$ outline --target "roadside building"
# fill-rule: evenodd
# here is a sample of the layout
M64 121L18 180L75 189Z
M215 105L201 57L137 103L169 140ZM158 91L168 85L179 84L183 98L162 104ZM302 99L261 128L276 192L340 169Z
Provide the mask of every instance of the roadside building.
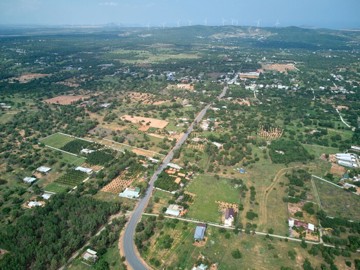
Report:
M198 224L195 230L194 236L194 240L196 241L200 241L204 240L205 236L206 229L206 225L204 224Z
M76 171L80 171L88 174L90 174L94 171L90 168L87 168L79 166L75 168Z
M169 215L177 217L181 215L181 212L185 209L182 206L174 204L170 204L172 205L169 205L165 212L166 215Z
M135 199L140 197L140 188L136 187L135 188L133 187L128 187L130 188L126 188L123 192L119 194L119 196L124 198Z
M224 225L230 227L232 226L235 218L235 212L233 208L227 208L225 211L224 221Z
M87 249L83 255L82 256L83 259L89 262L95 263L97 260L98 259L97 252L91 249Z

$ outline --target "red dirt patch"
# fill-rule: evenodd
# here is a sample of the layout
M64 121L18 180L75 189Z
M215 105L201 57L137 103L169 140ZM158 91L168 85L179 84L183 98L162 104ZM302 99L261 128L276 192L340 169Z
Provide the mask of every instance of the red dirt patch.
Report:
M142 117L126 115L124 115L120 118L123 120L128 121L135 124L146 125L152 127L161 129L165 128L168 124L168 122L164 120L162 120L151 118Z

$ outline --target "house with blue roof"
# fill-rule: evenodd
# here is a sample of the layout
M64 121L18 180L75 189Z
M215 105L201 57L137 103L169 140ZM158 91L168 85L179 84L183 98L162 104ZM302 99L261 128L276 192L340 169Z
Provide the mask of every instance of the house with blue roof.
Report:
M195 230L194 236L194 240L196 241L200 241L204 240L206 229L206 225L204 224L198 224Z

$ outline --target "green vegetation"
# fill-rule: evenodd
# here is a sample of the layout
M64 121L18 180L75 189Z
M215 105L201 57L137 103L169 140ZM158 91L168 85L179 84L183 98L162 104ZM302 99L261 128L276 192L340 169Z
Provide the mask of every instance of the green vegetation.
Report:
M104 165L107 163L108 163L114 159L114 155L113 151L107 150L98 150L100 151L96 151L87 155L87 162L92 165Z
M37 208L22 216L18 220L16 224L11 224L3 227L0 233L0 246L11 252L4 256L0 263L0 269L24 269L28 267L35 269L43 269L58 268L78 249L96 232L101 225L105 223L110 215L120 210L120 205L116 205L108 203L96 201L90 198L82 197L76 197L72 195L56 195L42 208ZM80 220L78 213L82 213Z
M54 134L49 136L41 140L40 142L46 145L57 148L61 149L62 148L69 143L75 140L74 139L74 138L60 133L56 133Z
M75 170L70 170L56 180L54 182L72 187L73 187L81 183L88 175L84 172L79 171Z
M187 216L200 220L207 222L220 222L221 215L219 212L219 205L217 202L239 203L239 198L240 192L233 185L230 180L222 178L218 179L212 176L204 175L199 175L188 185L187 190L192 193L196 194L194 198L194 202L192 203Z
M91 145L92 147L93 143L86 141L78 139L76 139L67 143L62 147L61 148L62 150L76 154L80 154L80 151L85 148L90 148L91 150Z
M360 221L360 215L358 210L360 206L360 198L359 196L349 192L325 182L321 181L317 179L314 179L315 184L320 198L321 204L322 209L329 215L335 217L339 217L351 219L356 221Z
M270 146L270 151L269 153L271 158L274 163L283 163L287 164L291 162L301 161L304 162L311 159L312 158L308 152L306 150L300 143L293 141L286 140L280 139L282 140L277 140L272 142Z
M172 177L167 174L168 173L162 172L159 176L155 183L155 187L157 187L164 190L170 191L174 191L178 189L179 187L179 185L175 183L175 178Z

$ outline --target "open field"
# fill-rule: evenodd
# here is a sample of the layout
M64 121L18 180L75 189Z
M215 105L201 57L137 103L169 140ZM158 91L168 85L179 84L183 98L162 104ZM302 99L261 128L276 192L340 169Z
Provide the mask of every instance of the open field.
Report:
M189 211L186 216L204 221L215 222L221 223L221 214L219 211L219 204L216 202L219 201L238 204L240 202L240 198L239 191L231 183L229 179L221 178L218 181L215 177L206 175L199 175L193 179L186 189L189 192L196 194L194 198L194 203L190 205Z
M73 95L61 95L63 96L59 96L52 98L44 100L45 103L52 104L68 105L80 100L83 100L89 97L81 95L71 96Z
M63 184L52 182L54 183L51 183L46 186L45 186L44 190L47 191L53 192L56 193L61 193L66 191L70 188L68 186L62 185Z
M277 71L283 73L288 73L286 72L291 71L298 70L295 65L296 64L290 63L288 64L262 64L262 69L265 70Z
M71 155L67 153L62 152L62 156L61 160L67 163L75 166L79 166L85 163L86 159L87 158L82 157L78 157Z
M74 140L74 138L60 133L56 133L54 134L49 136L41 140L40 142L46 145L57 148L61 148L67 144L68 143Z
M359 210L360 204L360 197L352 193L336 187L332 185L317 179L313 178L320 198L322 209L330 216L341 217L357 221L360 221L360 214Z
M151 258L155 258L161 262L161 267L154 267L154 269L191 269L202 254L209 263L217 263L220 270L254 269L258 270L279 269L283 266L292 269L302 270L305 258L307 258L316 269L320 269L320 264L324 262L321 256L312 256L308 254L309 245L307 249L302 248L299 243L274 239L268 239L262 236L250 235L242 233L235 235L231 230L225 233L221 233L218 228L208 226L206 233L207 240L204 246L197 246L193 244L193 236L196 224L179 221L174 229L166 225L166 223L171 223L171 220L165 220L165 225L161 230L157 229L157 231L150 241L152 248L142 254L149 264ZM164 249L160 246L162 235L169 235L174 240L170 249ZM338 257L336 261L339 269L352 269L345 266L345 260L357 258L356 254L351 258ZM238 248L242 255L240 259L234 259L231 253ZM289 250L295 255L289 257Z
M28 74L23 74L20 76L15 78L11 78L10 81L11 82L17 80L21 83L27 83L35 79L43 78L51 75L47 74L35 73L26 73Z
M128 121L135 124L145 125L147 126L161 129L166 127L168 124L168 122L164 120L155 119L153 118L142 117L136 116L124 115L120 118L126 121Z

